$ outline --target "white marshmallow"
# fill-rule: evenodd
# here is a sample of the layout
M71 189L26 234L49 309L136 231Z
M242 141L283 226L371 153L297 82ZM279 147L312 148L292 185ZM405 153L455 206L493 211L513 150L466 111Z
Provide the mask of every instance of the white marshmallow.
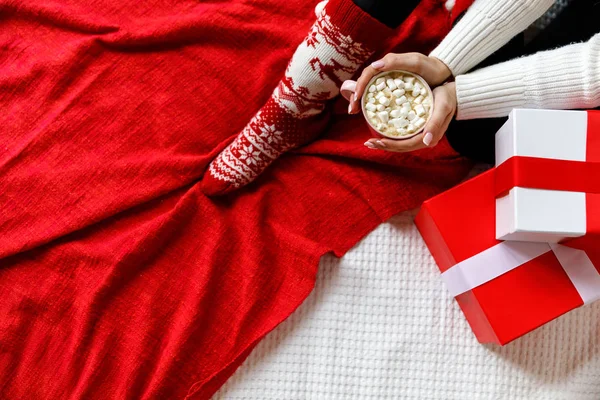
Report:
M367 103L365 106L366 109L373 112L374 111L376 111L376 107L375 105L371 103Z
M385 78L381 77L379 78L375 81L376 85L378 85L385 82Z
M383 131L384 129L384 124L380 123L377 123L376 125L376 129L380 131Z
M398 118L400 115L400 110L396 109L395 109L390 112L390 116L393 118Z
M374 93L377 90L376 85L371 85L368 90L370 93Z
M383 92L378 92L376 96L375 97L376 99L380 99L378 98L385 96Z
M387 111L388 113L391 112L392 108L391 110L391 107L387 107L386 106L385 111Z
M417 116L421 116L425 114L426 113L425 108L421 105L417 105L414 109L414 110L417 115Z
M404 89L407 91L412 91L413 87L413 83L411 82L406 82L405 85Z
M406 93L404 89L397 89L392 92L392 93L395 97L399 98Z
M367 116L371 119L375 118L376 114L374 112L367 110Z
M380 119L383 124L387 124L389 120L389 113L385 111L377 113L378 118Z
M385 106L381 104L379 104L376 106L376 110L379 111L383 111L385 110Z
M400 119L398 118L394 118L389 120L389 124L396 126L398 126L400 121Z
M403 102L402 108L411 109L411 103L409 102L405 102L404 104Z
M403 117L407 117L410 110L411 109L402 108L400 111L400 116Z
M411 121L416 118L416 113L412 110L408 113L407 118L410 122Z
M386 87L385 82L382 82L376 86L377 90L381 91L385 89Z
M397 78L393 80L396 85L398 89L399 87L400 89L404 88L405 84L403 80L398 78Z
M399 127L404 128L409 124L408 120L404 118L400 118Z
M397 99L399 101L395 102L399 105L403 105L401 104L407 103L408 99L407 100L406 96L402 96Z
M414 132L416 128L415 127L413 124L409 124L406 128L407 132L409 133Z
M375 98L370 98L369 100L368 98L368 103L374 104L376 102Z
M420 104L422 103L424 99L422 95L421 97L420 95L414 99L414 103L416 104Z
M420 89L415 87L416 88L413 88L412 92L412 96L415 97L420 96Z
M385 105L383 106L388 106L390 103L390 99L384 96L385 97L381 97L378 99L379 103Z
M393 79L387 79L386 82L387 87L391 90L395 90L397 87Z
M426 88L421 88L420 94L421 96L425 96L427 95L427 91Z
M410 84L414 83L415 79L415 77L413 76L408 76L404 78L404 82L407 83L412 83Z
M369 99L374 98L374 94L372 93L368 93L367 98Z
M405 135L407 134L407 130L404 128L401 128L397 129L398 134L401 136Z
M386 87L383 91L383 92L387 97L391 97L392 95L392 93L390 89Z
M425 124L426 120L423 118L418 118L414 123L415 126L419 128L420 128Z

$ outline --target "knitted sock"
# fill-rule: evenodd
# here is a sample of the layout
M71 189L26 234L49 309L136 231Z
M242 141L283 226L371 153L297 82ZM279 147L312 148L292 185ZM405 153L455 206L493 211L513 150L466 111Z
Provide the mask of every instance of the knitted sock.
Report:
M357 70L393 31L364 12L350 0L331 0L323 7L324 2L317 6L317 20L291 59L284 76L270 98L229 146L222 151L211 163L203 179L202 190L208 195L224 194L251 182L283 153L313 140L324 128L327 118L323 111L327 101L338 95L342 82L352 77Z

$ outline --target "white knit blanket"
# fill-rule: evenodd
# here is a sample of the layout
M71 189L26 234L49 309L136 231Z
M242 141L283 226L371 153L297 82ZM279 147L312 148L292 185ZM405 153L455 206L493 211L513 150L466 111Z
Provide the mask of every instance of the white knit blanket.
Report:
M329 399L490 400L600 400L600 302L577 309L504 347L478 344L458 306L445 289L436 266L413 223L414 212L402 214L381 225L341 259L330 256L323 257L315 291L292 316L262 341L243 365L214 398L218 399L271 400L304 399L325 400Z

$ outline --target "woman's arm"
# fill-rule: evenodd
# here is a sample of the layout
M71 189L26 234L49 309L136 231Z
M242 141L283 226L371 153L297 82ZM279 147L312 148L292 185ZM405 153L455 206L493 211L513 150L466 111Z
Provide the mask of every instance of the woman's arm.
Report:
M494 65L456 78L456 92L458 104L457 119L474 119L506 116L514 108L580 109L600 107L600 33L592 37L588 42L573 44L552 50L541 52L525 57Z
M516 35L524 30L534 21L542 15L553 4L555 0L475 0L473 4L437 48L430 53L430 57L435 57L446 64L454 76L467 72L505 44Z

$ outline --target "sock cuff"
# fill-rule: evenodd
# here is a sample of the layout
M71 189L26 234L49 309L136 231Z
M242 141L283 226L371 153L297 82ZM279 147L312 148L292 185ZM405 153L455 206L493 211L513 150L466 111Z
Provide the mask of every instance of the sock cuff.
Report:
M351 37L354 42L358 42L372 52L382 47L382 43L394 35L394 30L374 18L352 2L352 0L329 0L325 8L325 12L330 18L333 25L337 27L342 35Z

